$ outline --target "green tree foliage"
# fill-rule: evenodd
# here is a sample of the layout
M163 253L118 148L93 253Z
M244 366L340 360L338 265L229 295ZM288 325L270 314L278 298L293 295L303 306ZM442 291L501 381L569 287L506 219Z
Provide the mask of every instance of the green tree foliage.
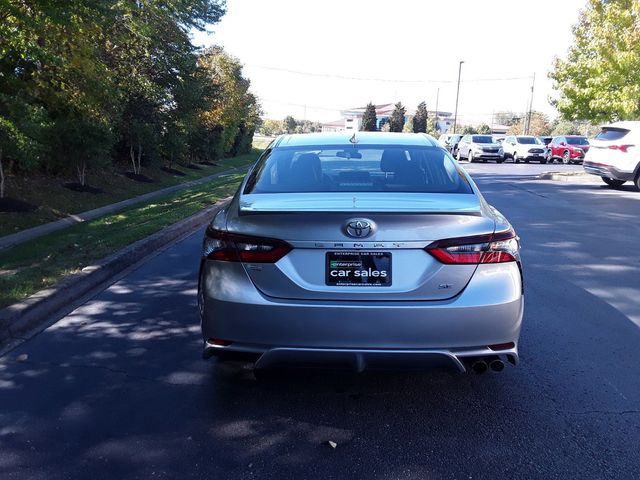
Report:
M377 131L377 118L375 106L374 104L370 102L367 105L363 114L362 122L360 130L363 131Z
M269 119L265 119L262 123L259 131L262 135L269 136L279 135L285 132L285 129L282 121L278 120Z
M283 124L286 132L290 134L295 132L297 126L297 122L292 116L288 116L283 120Z
M604 122L613 120L636 119L640 117L640 21L640 3L636 0L588 0L586 7L580 14L578 22L573 29L574 41L565 59L555 59L554 68L549 74L559 95L552 102L564 118L571 120L580 119L595 122Z
M129 161L135 173L139 173L144 163L165 160L169 165L176 161L214 158L243 152L250 148L252 136L259 123L260 107L256 98L249 91L250 82L243 77L240 63L217 46L199 52L190 41L191 32L218 22L225 12L225 0L75 0L71 2L34 0L0 2L0 144L2 173L25 174L37 168L46 173L76 173L81 184L85 182L87 171L108 167L115 161Z
M402 132L405 122L405 116L406 110L402 103L397 102L389 120L390 130L392 132Z
M476 128L470 125L465 125L460 128L460 134L464 135L471 134L477 134L478 132Z
M417 107L416 113L413 118L413 132L416 133L427 133L428 114L427 107L425 102L421 102Z
M481 123L483 124L478 125L476 129L478 134L491 134L492 132L491 127L485 123Z
M564 135L579 135L581 132L578 124L574 122L568 121L563 120L556 123L552 130L551 135L555 136Z

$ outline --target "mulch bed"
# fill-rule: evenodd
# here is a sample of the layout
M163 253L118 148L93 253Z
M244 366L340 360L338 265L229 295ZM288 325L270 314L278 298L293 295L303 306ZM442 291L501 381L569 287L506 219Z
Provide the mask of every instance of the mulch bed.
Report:
M18 212L18 213L35 211L38 207L23 201L7 197L0 199L0 212Z
M68 189L77 192L85 193L98 194L104 193L104 190L94 187L87 185L83 185L79 183L67 183L62 186Z
M186 176L186 173L176 169L167 167L161 167L161 170L172 175L179 176Z
M190 165L185 165L185 167L194 170L202 170L202 168L194 164L188 164Z
M128 178L138 182L145 183L156 183L156 181L142 174L136 174L132 172L125 172L124 175Z

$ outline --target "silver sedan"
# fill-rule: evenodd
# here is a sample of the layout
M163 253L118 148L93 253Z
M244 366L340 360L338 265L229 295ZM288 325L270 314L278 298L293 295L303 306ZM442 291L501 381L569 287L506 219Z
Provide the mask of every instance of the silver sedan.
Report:
M346 365L358 372L368 368L445 366L478 373L503 370L506 361L516 365L524 301L518 237L505 217L485 201L474 182L446 150L427 134L356 133L285 135L275 139L248 173L231 202L216 215L205 232L199 280L198 298L205 357L235 358L239 356L253 360L258 371L280 366Z

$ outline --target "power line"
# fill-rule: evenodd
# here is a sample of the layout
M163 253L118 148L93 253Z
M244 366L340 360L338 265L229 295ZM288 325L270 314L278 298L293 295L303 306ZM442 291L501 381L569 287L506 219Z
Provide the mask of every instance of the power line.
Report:
M444 84L457 83L453 80L437 80L415 79L387 79L372 77L363 77L321 73L301 71L283 68L251 64L247 64L247 66L255 68L292 74L322 78L330 78L355 81L367 81L389 83L403 83L426 84L432 83L437 84ZM494 82L499 81L506 81L527 80L531 79L531 76L523 76L521 77L508 77L471 79L463 80L462 83Z

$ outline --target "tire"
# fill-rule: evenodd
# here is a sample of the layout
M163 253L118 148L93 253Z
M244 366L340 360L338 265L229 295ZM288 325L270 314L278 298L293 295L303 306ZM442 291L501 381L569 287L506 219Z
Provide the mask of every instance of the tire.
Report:
M601 177L604 183L613 188L618 188L623 185L626 181L618 180L606 177ZM637 177L635 181L636 185L637 187L639 182L640 177Z
M459 163L462 162L462 157L459 149L456 154L456 158Z
M545 156L545 163L550 163L550 164L554 163L554 161L553 156L552 156L550 151L549 150Z
M634 181L634 184L637 189L640 190L640 172L639 172Z
M513 161L515 163L520 163L520 159L517 156L516 152L515 151L512 155Z
M562 163L566 165L567 165L571 163L570 155L569 151L565 151L563 154L562 159Z
M505 157L504 156L502 157L497 159L496 162L496 163L500 164L504 162L505 161Z
M467 158L469 163L473 163L474 161L473 154L474 153L470 150L468 154L468 156Z

